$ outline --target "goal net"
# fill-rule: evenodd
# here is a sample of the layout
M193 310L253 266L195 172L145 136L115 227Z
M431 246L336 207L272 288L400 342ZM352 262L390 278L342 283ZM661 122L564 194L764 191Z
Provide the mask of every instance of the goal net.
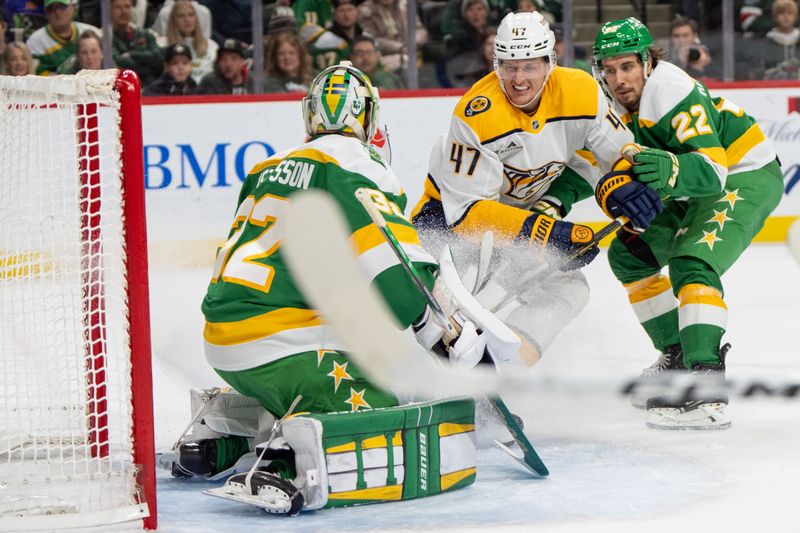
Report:
M146 248L139 85L131 71L106 70L52 77L0 77L0 307L0 530L25 530L106 525L134 520L149 528L155 528L155 501Z

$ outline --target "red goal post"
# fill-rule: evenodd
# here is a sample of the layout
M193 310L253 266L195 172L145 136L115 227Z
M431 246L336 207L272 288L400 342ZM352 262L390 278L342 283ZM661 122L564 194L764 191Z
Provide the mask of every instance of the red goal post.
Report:
M0 390L0 531L100 526L135 521L149 529L156 528L155 467L140 87L137 75L130 70L83 71L75 76L0 78L0 184Z

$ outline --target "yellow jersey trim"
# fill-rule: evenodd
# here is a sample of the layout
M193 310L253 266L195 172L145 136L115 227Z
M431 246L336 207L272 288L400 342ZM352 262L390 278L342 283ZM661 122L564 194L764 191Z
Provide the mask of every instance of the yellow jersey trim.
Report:
M238 321L213 323L207 321L204 330L204 340L212 344L225 346L239 344L266 337L288 330L323 325L322 321L315 310L292 308L280 308L273 311Z
M358 254L360 255L371 249L387 242L379 229L374 223L355 231L350 238ZM388 227L393 233L399 242L414 245L421 245L418 234L414 228L409 226L397 223L388 223Z
M758 124L753 124L748 130L726 148L725 153L727 157L727 165L732 166L736 164L754 147L764 141L766 138Z
M269 167L274 166L284 160L289 159L303 158L312 160L322 164L331 163L340 167L338 160L319 150L310 148L307 148L294 151L282 157L273 157L255 165L248 174L255 174L260 172Z

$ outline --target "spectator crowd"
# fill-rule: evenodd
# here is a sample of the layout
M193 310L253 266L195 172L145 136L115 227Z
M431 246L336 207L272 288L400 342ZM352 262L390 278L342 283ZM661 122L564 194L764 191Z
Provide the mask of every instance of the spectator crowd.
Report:
M322 69L347 58L371 77L380 89L404 89L406 68L412 60L419 66L421 87L467 87L493 70L492 49L498 22L511 11L540 11L549 21L556 34L558 56L564 55L561 0L419 0L414 18L415 57L409 57L407 0L281 0L264 5L264 91L271 93L305 92L312 77ZM111 0L111 65L137 71L146 95L247 94L254 92L252 71L251 10L250 0ZM100 0L0 0L0 73L7 75L53 75L100 68L103 63ZM798 0L737 0L736 79L797 79L800 75ZM673 18L665 44L669 60L697 78L720 78L720 43L701 41L701 28L697 21L679 14ZM585 47L576 46L572 53L574 67L592 71ZM696 3L674 1L673 12L693 14ZM720 26L712 20L710 27Z

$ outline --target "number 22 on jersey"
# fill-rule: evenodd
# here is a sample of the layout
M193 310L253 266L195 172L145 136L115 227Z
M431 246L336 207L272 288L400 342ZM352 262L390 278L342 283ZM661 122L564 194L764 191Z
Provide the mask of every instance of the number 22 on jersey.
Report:
M700 104L696 104L691 106L689 113L683 111L675 115L672 119L670 123L676 130L675 134L679 142L682 143L688 139L698 135L703 135L712 133L712 129L707 122L707 114L705 108ZM691 116L696 117L694 127L690 127L692 120Z
M276 252L280 245L280 232L276 230L282 215L290 204L288 199L268 194L256 201L254 196L247 196L237 210L232 226L234 231L229 239L219 248L213 270L212 283L216 283L220 278L224 281L243 285L264 292L269 292L274 276L274 269L270 266L255 260L266 258ZM238 244L247 227L264 227L257 237Z

